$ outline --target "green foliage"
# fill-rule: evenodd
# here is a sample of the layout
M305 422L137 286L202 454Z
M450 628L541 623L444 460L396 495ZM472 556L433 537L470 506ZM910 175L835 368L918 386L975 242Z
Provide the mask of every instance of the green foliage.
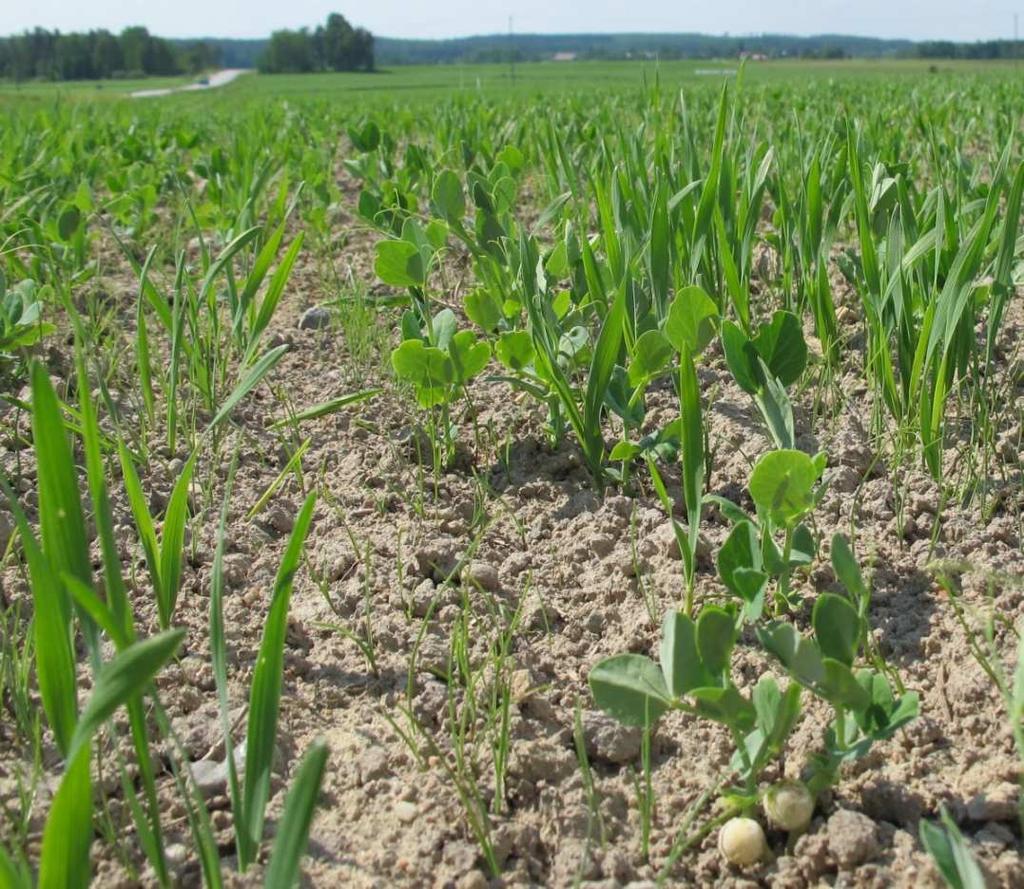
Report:
M745 620L756 622L762 616L769 580L777 579L774 597L776 615L783 607L792 608L798 603L789 586L792 571L812 563L819 547L813 534L804 522L816 505L821 492L818 482L825 468L825 453L812 457L795 450L769 451L756 462L747 487L757 510L757 518L751 518L734 504L720 497L708 497L734 525L718 555L717 564L719 576L729 591L743 601ZM782 545L781 550L775 538L781 531Z
M305 755L296 772L285 802L280 824L271 853L265 879L265 886L285 889L295 885L299 877L299 867L306 848L310 826L329 752L326 744L321 741L313 744Z
M246 771L240 806L236 813L239 822L235 835L245 838L245 847L251 851L256 849L262 837L266 805L269 799L270 781L277 735L277 722L282 686L284 645L291 595L316 499L314 494L309 494L297 517L277 574L251 686L246 737ZM242 862L243 869L250 860L247 854ZM228 759L233 755L228 742Z
M774 313L771 320L761 325L753 338L748 337L741 328L726 319L722 327L722 345L729 369L739 386L753 397L778 448L794 448L794 436L792 407L785 390L801 378L807 362L807 349L799 318L790 312L781 310Z
M8 288L2 269L0 269L0 362L13 360L15 351L32 346L54 331L53 324L43 321L42 314L45 290L41 293L38 285L33 280L28 279Z
M749 490L759 514L778 527L792 527L813 508L816 502L816 485L825 467L825 454L812 458L798 450L776 450L767 453L757 461L749 481Z
M983 889L987 884L983 873L955 822L943 805L940 814L941 826L922 818L919 824L919 835L922 844L930 856L949 889Z
M118 447L126 491L153 585L161 627L165 629L170 626L176 606L181 580L184 536L188 517L189 491L196 458L194 454L185 464L173 488L164 517L161 536L158 540L155 528L156 524L151 514L130 454L123 443Z
M706 605L696 621L673 609L667 612L662 629L659 664L642 655L618 655L602 660L591 671L589 681L596 705L624 724L651 727L668 709L679 709L723 724L730 729L738 745L732 768L748 793L767 764L780 753L800 713L799 686L793 683L783 692L771 677L762 677L750 698L744 697L731 681L731 654L738 635L735 615L729 610Z

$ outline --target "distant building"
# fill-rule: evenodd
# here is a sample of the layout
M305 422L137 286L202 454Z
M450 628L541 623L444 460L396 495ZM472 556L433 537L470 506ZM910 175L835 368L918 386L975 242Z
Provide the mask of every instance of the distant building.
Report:
M742 60L746 60L758 62L768 60L768 56L763 53L743 51L739 53L739 58Z
M552 61L559 62L566 62L575 61L577 58L577 52L561 51L553 54Z

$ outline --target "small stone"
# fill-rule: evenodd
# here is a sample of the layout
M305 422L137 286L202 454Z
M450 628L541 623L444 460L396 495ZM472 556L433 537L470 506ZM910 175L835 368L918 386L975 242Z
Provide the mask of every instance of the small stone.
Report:
M224 580L229 587L237 588L243 585L247 576L250 559L242 553L233 553L225 556L223 560L223 576Z
M804 835L798 839L794 848L794 855L801 864L801 868L810 879L824 873L828 868L828 837L819 832Z
M668 521L659 525L652 534L651 539L658 554L665 558L676 561L682 559L672 522Z
M172 868L180 868L187 860L188 851L185 845L180 843L171 843L165 847L165 858L168 865Z
M589 539L589 545L592 552L597 558L603 558L609 555L614 549L614 541L611 536L604 534L596 534Z
M306 310L300 318L298 325L299 329L308 330L322 329L330 323L331 316L329 311L319 306L313 306Z
M513 745L509 769L510 774L533 784L543 780L552 783L556 783L574 772L577 766L574 754L558 744L545 740L524 740Z
M825 470L824 481L829 489L838 493L851 493L856 491L861 482L861 476L854 467L844 464L840 464Z
M280 534L286 534L290 532L294 525L294 517L292 513L279 505L274 505L268 512L266 516L266 522L272 529Z
M499 572L493 565L485 561L473 560L462 570L462 584L478 588L488 592L497 592L500 588Z
M586 711L583 715L583 730L587 752L592 757L616 764L622 764L633 760L640 754L641 740L641 730L637 727L624 726L601 711Z
M394 808L394 813L400 822L407 824L411 823L417 818L419 813L418 808L414 803L407 801L399 801Z
M362 753L359 760L359 769L360 783L364 784L370 781L386 776L390 771L386 752L382 747L372 746Z
M975 842L982 846L988 846L997 852L1009 847L1015 843L1015 839L1011 830L1001 824L995 823L989 823L975 834Z
M980 821L1006 822L1015 820L1018 815L1018 797L1019 789L1017 785L1009 782L1003 782L976 794L967 804L967 815L971 820Z
M874 857L878 850L878 842L876 825L871 819L861 813L850 810L841 809L833 814L828 820L827 829L829 851L841 869L852 869Z
M412 592L411 601L411 610L414 617L423 618L430 612L431 607L434 603L437 596L437 589L433 580L428 578L421 581Z
M459 880L457 884L457 889L487 889L489 882L484 873L477 868L463 875Z
M222 761L206 760L200 760L190 764L193 780L197 788L204 798L208 799L226 791L228 780L228 764L226 759ZM245 759L245 747L236 747L234 751L235 766L240 778L244 769Z

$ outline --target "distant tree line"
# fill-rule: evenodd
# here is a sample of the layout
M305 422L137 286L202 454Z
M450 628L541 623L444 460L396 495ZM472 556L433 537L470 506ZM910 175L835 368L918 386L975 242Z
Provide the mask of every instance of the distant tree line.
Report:
M128 27L118 35L105 30L97 30L84 33L64 33L38 28L20 35L0 39L0 76L20 81L29 79L74 80L195 73L220 64L217 47L203 41L184 41L174 42L151 35L145 27Z
M312 32L307 29L277 31L272 34L258 65L261 71L267 73L302 73L318 71L370 71L374 69L374 37L367 29L355 28L340 14L332 13L327 17L326 24L319 26Z
M640 58L657 58L662 60L738 58L743 53L776 58L892 57L912 53L913 41L870 38L842 35L822 35L807 37L784 35L713 35L694 33L581 34L500 34L441 40L416 40L379 38L376 45L379 65L410 64L533 61L549 59L558 53L570 53L580 60L624 60Z
M1024 41L1000 40L1002 41L983 41L972 43L956 43L949 41L929 41L916 44L916 53L920 58L939 59L960 59L981 60L1014 59L1024 58Z
M20 80L37 78L58 80L194 73L217 66L260 69L269 73L323 71L372 70L377 65L474 63L545 60L559 53L570 53L579 59L697 59L736 58L743 54L763 55L769 58L846 58L1003 59L1024 58L1024 41L986 41L966 44L949 41L919 42L840 35L795 36L785 35L626 34L488 35L440 40L377 39L365 29L352 27L342 15L333 14L315 30L277 31L268 39L201 38L192 40L158 38L142 27L127 28L119 36L103 30L64 34L40 29L0 40L0 76Z
M624 60L640 58L657 58L663 60L737 58L744 54L778 58L836 59L851 58L933 58L992 59L1024 57L1024 42L992 41L974 43L928 42L831 34L804 36L766 34L737 36L688 33L662 34L500 34L438 40L424 40L377 38L377 62L382 65L447 63L524 62L550 59L557 53L570 53L580 60Z

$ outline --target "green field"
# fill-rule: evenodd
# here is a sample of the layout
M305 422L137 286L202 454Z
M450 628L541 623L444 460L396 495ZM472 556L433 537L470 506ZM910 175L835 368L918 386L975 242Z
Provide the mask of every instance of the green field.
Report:
M137 100L127 94L187 80L0 86L0 889L312 887L943 886L1024 886L1024 236L1024 78L1015 64L880 62L646 62L400 68L369 74L245 76L222 88Z
M246 77L227 88L233 96L317 97L348 92L398 97L410 94L431 98L452 94L512 94L530 96L561 92L630 89L659 78L664 87L673 89L737 75L741 64L735 60L675 62L555 62L519 64L513 67L489 64L444 65L395 67L371 74L351 73ZM792 84L810 81L843 81L912 80L922 77L956 79L979 77L998 81L1020 75L1019 66L1011 62L985 62L906 60L780 61L746 63L744 79L753 84ZM18 85L0 82L0 98L49 98L56 95L77 99L118 97L131 91L184 85L194 78L180 77L54 83L30 82Z

